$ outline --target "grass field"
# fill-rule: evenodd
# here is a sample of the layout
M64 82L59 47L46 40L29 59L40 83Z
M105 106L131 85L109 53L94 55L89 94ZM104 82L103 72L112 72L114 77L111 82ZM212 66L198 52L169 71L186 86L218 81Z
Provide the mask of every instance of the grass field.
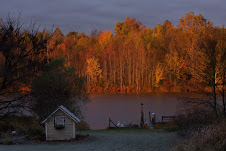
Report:
M169 151L172 147L176 145L178 139L176 132L168 132L161 130L154 130L132 129L111 129L109 130L85 131L77 132L80 134L89 134L90 138L86 141L68 142L64 142L44 144L22 145L10 145L8 146L0 145L0 151L81 151L91 151L95 150L100 151L150 151Z

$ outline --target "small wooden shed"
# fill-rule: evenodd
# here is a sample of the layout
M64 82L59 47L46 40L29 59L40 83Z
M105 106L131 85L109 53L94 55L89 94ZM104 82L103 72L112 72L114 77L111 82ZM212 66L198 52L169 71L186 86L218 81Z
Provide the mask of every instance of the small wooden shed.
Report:
M62 105L61 105L50 115L41 123L45 123L45 128L46 140L50 141L51 140L68 140L72 139L76 137L76 123L81 121L80 120L78 117L77 117Z

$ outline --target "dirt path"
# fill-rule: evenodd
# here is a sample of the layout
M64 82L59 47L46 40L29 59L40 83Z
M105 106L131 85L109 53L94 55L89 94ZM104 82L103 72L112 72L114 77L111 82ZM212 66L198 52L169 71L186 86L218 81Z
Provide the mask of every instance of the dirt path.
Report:
M139 131L122 131L111 130L107 131L93 131L79 132L85 134L89 133L90 137L93 138L89 141L64 143L53 144L31 145L14 145L6 146L0 145L0 151L81 151L96 151L94 150L101 151L147 151L169 151L172 147L176 145L178 139L176 133L173 133L161 131L153 131L149 130Z

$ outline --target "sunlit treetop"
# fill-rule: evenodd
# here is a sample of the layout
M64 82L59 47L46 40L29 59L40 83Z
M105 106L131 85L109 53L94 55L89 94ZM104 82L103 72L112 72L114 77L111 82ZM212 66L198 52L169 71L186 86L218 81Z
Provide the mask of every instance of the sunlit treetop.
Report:
M72 31L68 32L69 33L65 36L68 37L72 37L72 36L76 37L78 34L78 32L75 32Z
M141 30L141 29L145 27L146 26L142 25L142 23L138 21L136 21L136 18L133 18L127 17L125 21L121 23L119 22L116 23L115 28L115 34L119 34L128 35L131 31L135 31L137 32Z
M196 32L200 31L203 27L212 27L213 23L209 21L207 21L202 14L195 15L194 12L190 12L185 14L185 17L182 17L179 21L179 23L178 28L179 28L186 31L191 31Z

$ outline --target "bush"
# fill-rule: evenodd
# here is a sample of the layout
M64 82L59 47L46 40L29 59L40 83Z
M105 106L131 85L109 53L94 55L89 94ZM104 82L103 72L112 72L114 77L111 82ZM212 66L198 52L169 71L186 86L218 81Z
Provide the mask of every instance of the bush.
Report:
M1 144L5 145L9 145L13 144L13 140L12 136L11 131L7 131L7 132L2 133L2 137L0 143Z
M33 140L37 140L44 141L45 139L45 133L44 128L40 125L32 125L29 129L27 135L28 133L29 138Z
M189 137L193 130L197 130L202 128L203 127L207 125L213 124L217 119L217 118L213 112L209 110L205 110L200 108L198 110L197 108L193 110L189 110L182 114L177 115L176 118L176 125L178 126L179 134L186 137Z
M220 114L217 117L216 115L213 111L213 110L201 107L196 107L186 111L176 117L176 123L178 126L179 130L179 134L181 134L186 139L176 146L175 151L225 151L226 149L226 119L222 118Z
M1 118L0 116L1 121L0 119L0 134L4 132L8 132L6 131L13 129L13 127L9 120L5 119L7 118Z
M17 133L17 135L26 135L33 139L34 138L40 138L41 140L45 139L44 127L41 125L39 120L38 120L33 117L25 116L21 117L17 116L11 116L3 118L2 118L0 122L0 129L2 134L7 132L7 133L11 134L11 133L14 129ZM4 136L3 137L2 135L3 139L5 139Z
M12 145L14 143L10 140L5 140L4 142L3 140L3 145Z
M226 149L226 121L225 119L221 121L207 126L205 126L199 130L195 131L191 134L190 138L180 143L174 150L177 151L225 151Z
M143 127L143 129L149 129L149 126L146 124L144 124Z
M84 122L86 121L82 121L78 123L77 124L76 126L77 130L89 130L90 128L88 124L89 123Z

